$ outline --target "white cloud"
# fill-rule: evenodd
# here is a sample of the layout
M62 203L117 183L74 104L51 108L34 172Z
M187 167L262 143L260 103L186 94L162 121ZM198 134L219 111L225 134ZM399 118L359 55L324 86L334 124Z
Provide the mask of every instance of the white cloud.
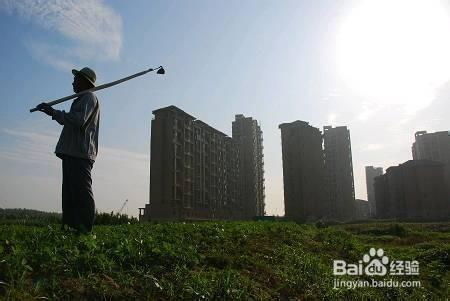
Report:
M362 110L357 115L357 120L364 122L366 121L374 115L380 108L376 105L372 103L370 103L366 101L362 103Z
M73 65L72 61L77 60L96 59L119 60L122 43L122 19L114 10L104 4L102 0L53 0L49 1L17 0L0 0L0 10L10 14L15 14L24 19L40 26L47 30L57 32L70 41L63 46L35 40L27 41L26 45L36 59L43 61L59 69L66 69Z
M34 161L37 163L47 164L49 158L53 159L55 156L53 152L56 145L59 133L42 133L25 130L16 130L4 128L1 132L15 139L14 143L7 146L0 146L0 158L4 158L27 162ZM117 168L117 163L121 166L126 166L129 168L141 171L148 168L149 155L114 148L106 147L100 145L97 160L106 161Z
M54 159L54 155L49 151L49 147L56 144L57 135L55 134L54 136L32 132L24 131L20 131L9 129L3 129L2 132L7 135L15 138L15 143L14 147L10 146L0 146L0 158L4 159L30 163L36 163L48 165L56 165L56 161Z
M58 52L59 54L64 53L63 48L45 43L38 42L34 41L28 41L24 43L31 53L33 58L38 61L44 62L57 69L64 71L69 71L73 69L74 63L72 63L70 58L66 55L61 55L57 56L53 55Z

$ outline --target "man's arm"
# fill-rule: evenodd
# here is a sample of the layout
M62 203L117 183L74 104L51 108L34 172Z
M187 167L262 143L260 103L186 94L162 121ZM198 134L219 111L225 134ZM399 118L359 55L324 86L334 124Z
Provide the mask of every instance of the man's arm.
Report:
M52 119L57 121L60 125L66 125L77 128L81 128L88 119L95 109L97 100L93 93L85 93L80 99L81 104L76 106L76 108L72 108L69 112L54 110L53 114Z

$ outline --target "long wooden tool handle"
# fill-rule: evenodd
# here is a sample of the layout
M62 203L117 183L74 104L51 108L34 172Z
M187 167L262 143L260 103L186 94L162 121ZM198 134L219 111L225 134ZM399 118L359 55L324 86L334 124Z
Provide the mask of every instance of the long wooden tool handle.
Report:
M99 86L68 96L51 101L47 102L50 106L75 98L83 94L88 92L92 92L107 88L129 80L139 76L141 76L149 72L162 68L161 66L155 69L151 68L143 71L121 79L108 83ZM30 109L30 112L34 112L39 110L36 108L32 108L34 109Z

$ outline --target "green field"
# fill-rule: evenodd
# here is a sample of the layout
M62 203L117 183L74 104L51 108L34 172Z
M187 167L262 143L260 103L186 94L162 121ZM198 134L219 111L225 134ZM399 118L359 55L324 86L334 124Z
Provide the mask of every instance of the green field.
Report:
M0 298L13 299L31 299L37 297L52 299L93 299L138 300L205 299L329 299L380 298L441 299L450 296L450 223L378 223L348 224L318 227L313 224L299 224L288 222L261 221L257 222L221 222L138 224L107 226L94 226L94 235L80 236L73 233L63 233L57 224L42 226L12 225L0 225ZM421 288L377 288L333 289L332 259L341 259L351 262L358 262L371 247L384 249L389 258L397 260L417 260L420 264L420 276L392 276L399 280L421 280Z

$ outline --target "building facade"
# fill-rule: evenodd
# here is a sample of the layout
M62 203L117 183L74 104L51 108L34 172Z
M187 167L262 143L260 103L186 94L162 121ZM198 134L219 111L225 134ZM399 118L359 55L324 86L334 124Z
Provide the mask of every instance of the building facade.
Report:
M370 217L369 212L369 202L365 200L359 199L355 199L355 212L354 219L361 220L362 220L366 219Z
M263 142L262 131L257 121L250 117L240 114L235 116L235 120L232 124L232 136L233 140L237 145L239 152L239 171L240 175L239 180L240 191L244 206L243 213L246 218L251 218L265 215L265 192Z
M339 220L349 220L353 218L355 214L355 201L354 182L350 133L346 126L335 127L325 126L323 134L325 166L325 184L327 188L328 198L330 202L330 209L333 217Z
M374 187L375 191L377 218L400 218L439 219L448 218L450 213L450 201L446 194L446 189L444 179L444 164L439 162L428 160L411 160L397 166L391 167L387 169L384 175L376 177Z
M174 106L170 106L153 111L154 117L151 128L150 181L150 201L144 208L140 208L139 220L200 220L223 219L243 219L247 218L246 212L248 204L242 199L240 145L232 138Z
M412 146L412 154L414 160L418 160L425 159L440 162L445 164L445 180L448 198L450 198L450 131L441 131L433 133L428 133L425 131L420 131L415 133L415 141Z
M443 131L432 133L428 133L425 131L420 131L415 133L415 141L412 146L412 151L413 159L416 160L426 159L441 162L446 164L450 164L450 131Z
M291 123L284 123L278 126L281 131L282 153L283 173L285 216L287 219L308 220L312 220L325 217L328 211L328 205L326 202L326 197L324 181L324 161L322 147L322 137L319 129L311 126L306 122L297 120Z
M376 215L376 205L375 198L374 183L374 179L378 176L382 175L383 173L383 168L381 167L366 166L365 169L366 180L367 196L369 207L369 216L371 217L375 217Z

